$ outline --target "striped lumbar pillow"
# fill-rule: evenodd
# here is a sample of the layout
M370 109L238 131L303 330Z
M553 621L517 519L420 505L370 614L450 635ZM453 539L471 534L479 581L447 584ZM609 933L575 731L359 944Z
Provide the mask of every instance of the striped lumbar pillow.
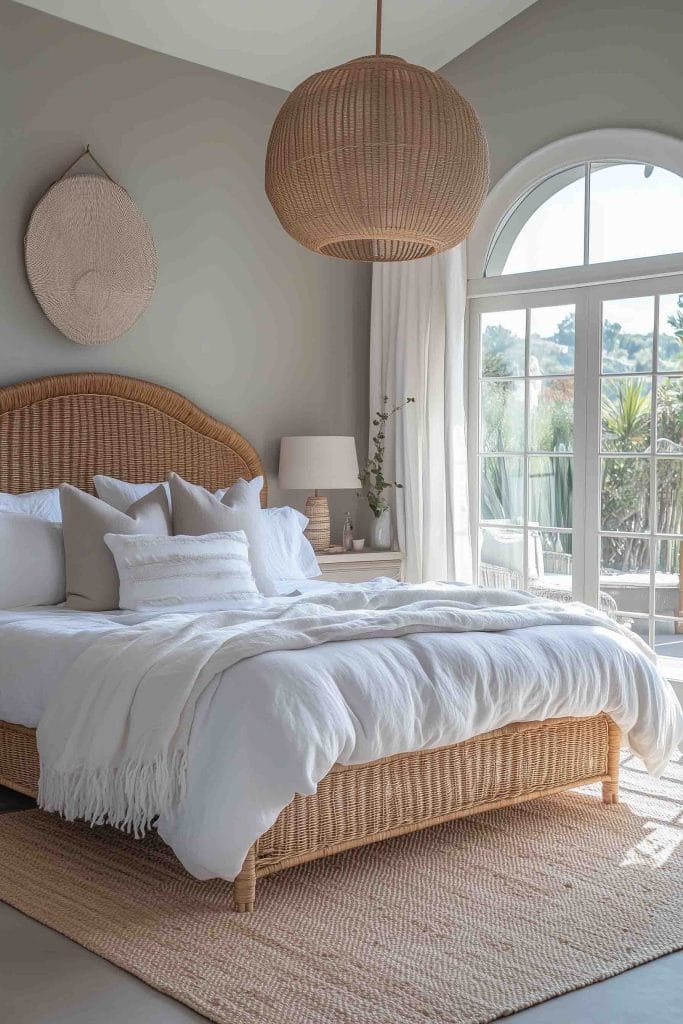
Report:
M142 611L190 609L203 611L252 603L261 599L250 568L247 537L242 530L193 536L163 536L106 534L104 539L114 558L119 576L119 605L122 609Z

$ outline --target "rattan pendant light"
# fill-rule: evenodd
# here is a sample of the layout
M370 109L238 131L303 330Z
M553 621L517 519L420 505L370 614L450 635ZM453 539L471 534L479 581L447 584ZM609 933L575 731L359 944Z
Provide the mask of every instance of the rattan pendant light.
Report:
M438 253L457 245L469 234L488 189L488 148L477 113L447 80L427 69L381 53L381 0L377 0L376 53L312 75L293 90L280 110L273 126L266 155L266 193L284 229L307 249L338 258L376 262L409 260Z

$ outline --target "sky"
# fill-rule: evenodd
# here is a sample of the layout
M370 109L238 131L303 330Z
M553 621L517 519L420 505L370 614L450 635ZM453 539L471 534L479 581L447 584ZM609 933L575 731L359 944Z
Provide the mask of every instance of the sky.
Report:
M644 165L632 163L614 165L595 163L591 165L590 188L590 263L683 251L683 178L656 166L646 178ZM504 268L506 274L558 267L582 265L585 180L581 179L561 189L533 213L513 243Z

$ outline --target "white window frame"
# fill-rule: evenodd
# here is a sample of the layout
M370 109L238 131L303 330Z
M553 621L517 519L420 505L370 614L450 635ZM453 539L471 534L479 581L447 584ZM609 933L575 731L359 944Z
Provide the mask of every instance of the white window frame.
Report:
M605 161L640 161L661 167L683 177L683 140L650 131L631 129L603 129L574 135L552 143L525 158L500 179L489 192L467 244L469 285L467 293L473 296L508 293L545 287L558 288L579 284L628 280L671 273L683 273L683 252L660 256L485 278L486 265L491 248L505 219L521 199L547 178L582 163Z
M574 305L576 311L575 334L574 394L573 501L573 595L578 598L584 593L585 531L580 528L577 519L577 510L585 504L585 477L578 469L585 464L586 430L586 351L588 302L583 289L563 289L557 290L519 292L513 295L487 296L469 302L468 331L468 466L470 505L470 527L473 540L473 557L475 580L479 580L479 543L481 492L479 466L481 442L480 429L480 403L479 399L481 360L481 317L483 313L514 309L529 309L544 306ZM525 455L524 576L526 586L528 528L526 521L527 494L526 465L529 456ZM552 527L546 527L544 532L552 532Z
M612 298L683 292L683 252L643 258L484 278L487 260L502 224L522 198L547 178L573 166L600 161L635 161L654 164L683 177L683 140L648 131L609 129L583 133L552 143L521 161L492 188L468 242L467 364L468 452L471 505L471 534L473 538L475 571L478 575L480 511L479 448L480 316L482 312L574 303L576 310L576 338L574 384L575 404L573 552L573 595L596 604L599 596L599 492L600 454L595 440L600 435L600 365L601 303Z
M470 519L475 577L479 574L480 485L479 464L481 442L479 393L481 364L480 325L481 313L573 304L576 311L574 385L573 512L573 597L597 605L599 596L600 532L600 386L601 344L592 344L602 336L602 302L618 298L683 293L683 273L608 284L596 282L571 288L538 290L485 296L470 300L468 307L468 471L470 487ZM525 538L525 569L526 573L527 547ZM653 403L653 418L657 412Z

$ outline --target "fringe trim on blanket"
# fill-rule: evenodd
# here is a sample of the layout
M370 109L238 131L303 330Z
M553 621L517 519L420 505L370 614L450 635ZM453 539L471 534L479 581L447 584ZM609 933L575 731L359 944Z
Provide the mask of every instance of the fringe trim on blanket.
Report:
M171 758L161 757L149 764L129 761L114 769L92 768L82 765L67 772L41 767L39 782L38 806L45 810L58 813L67 820L84 819L94 826L108 824L140 838L150 829L154 819L176 806L185 797L187 766L185 750L176 753Z

